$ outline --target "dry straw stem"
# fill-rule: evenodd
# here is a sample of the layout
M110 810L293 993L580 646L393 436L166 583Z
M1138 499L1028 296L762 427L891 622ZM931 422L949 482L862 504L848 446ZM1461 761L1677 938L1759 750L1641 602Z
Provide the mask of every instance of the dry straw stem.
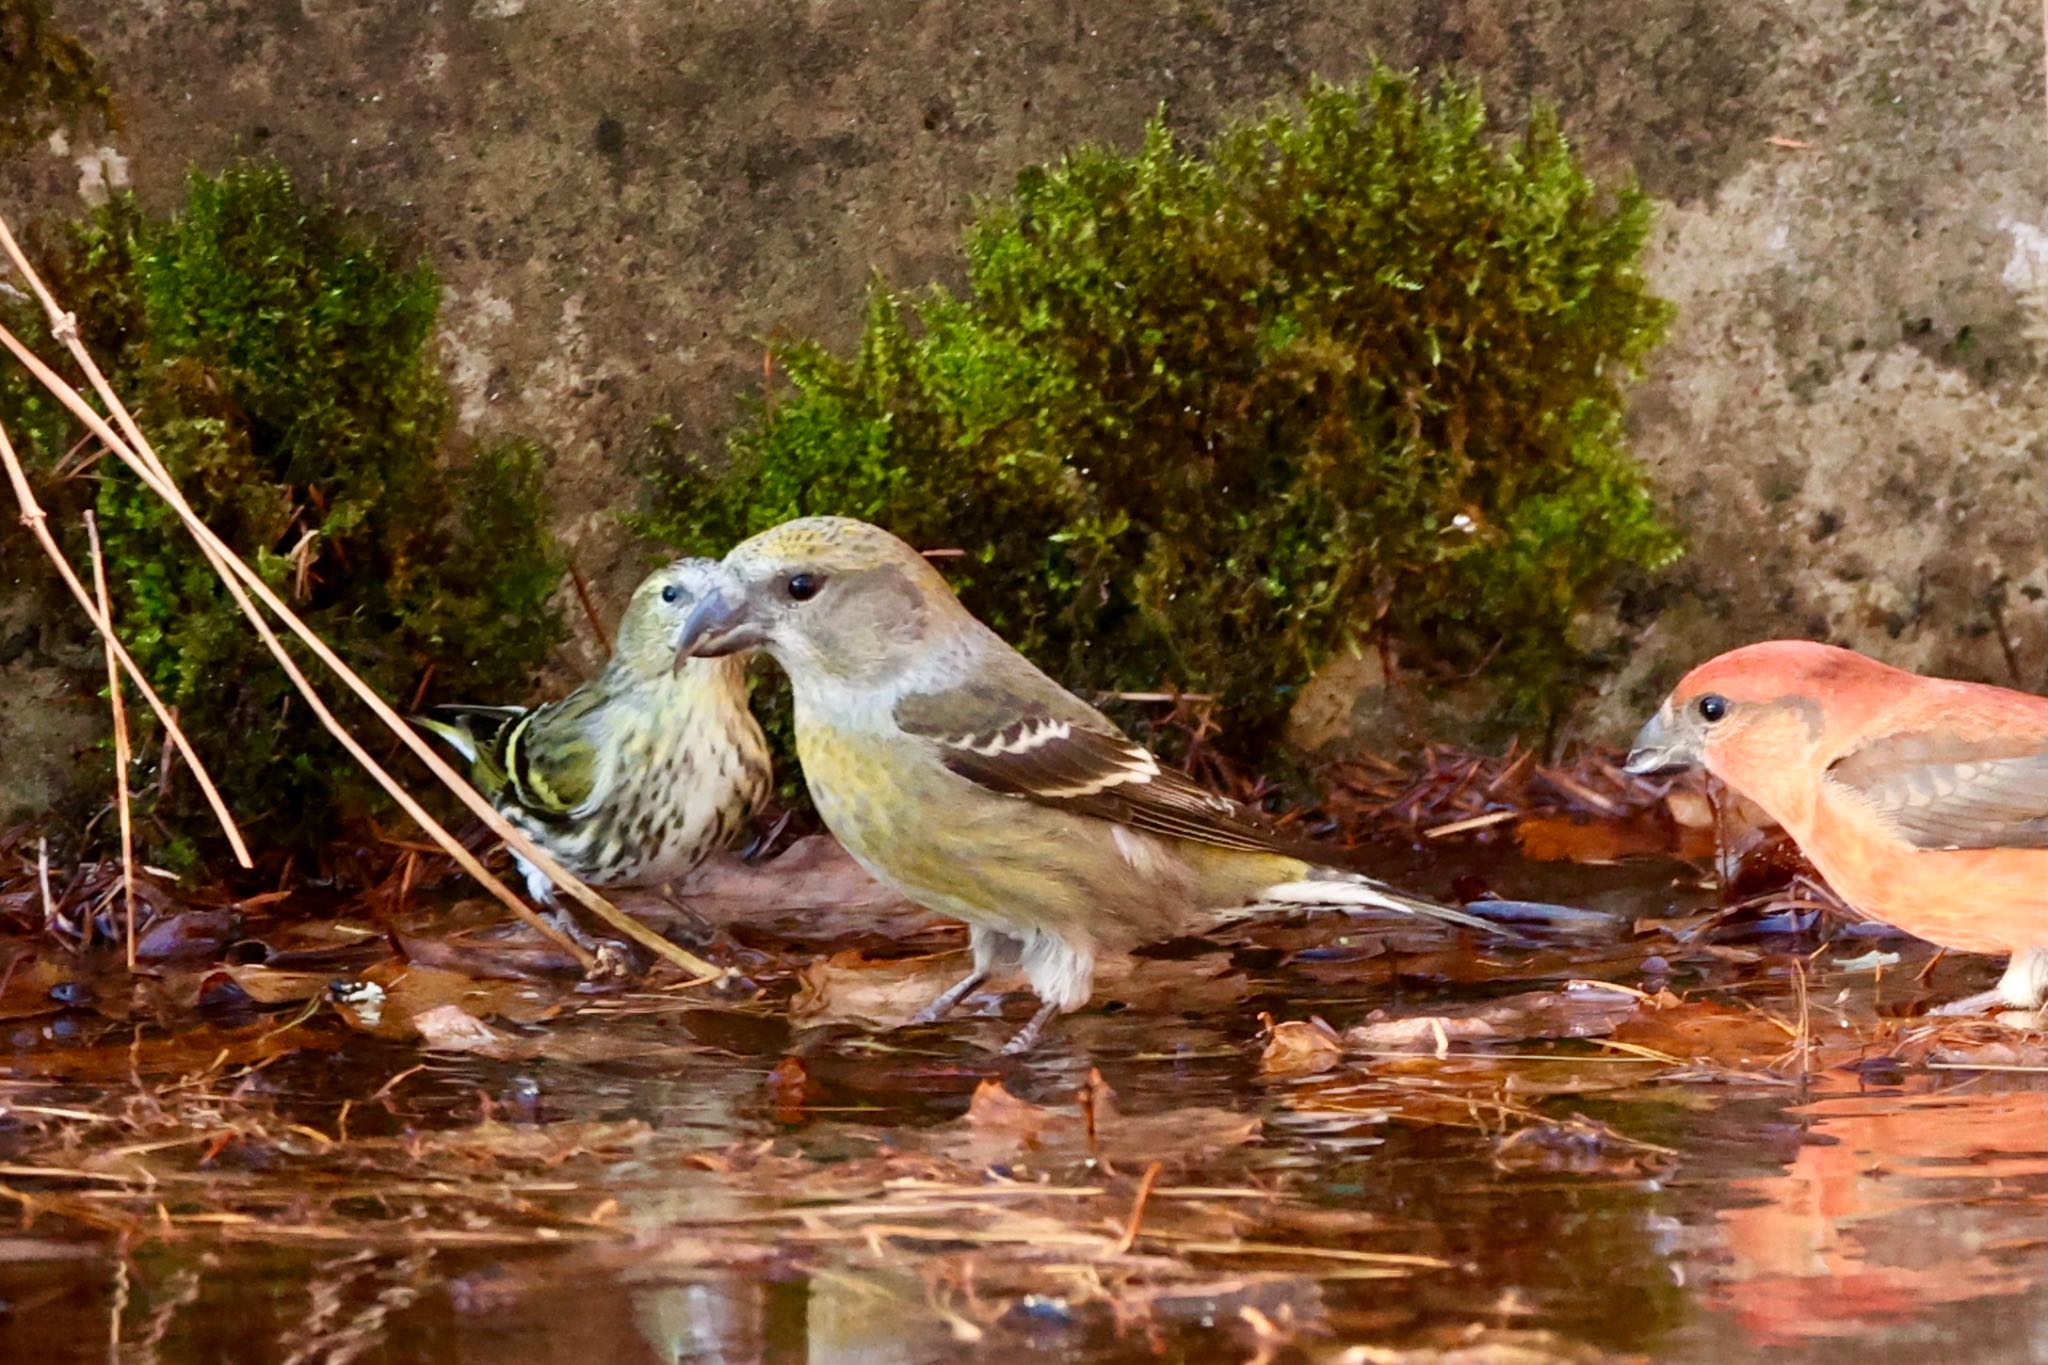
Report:
M177 721L112 631L111 623L100 611L46 527L47 515L36 500L5 430L0 428L0 462L4 464L21 512L21 520L31 531L86 614L124 670L139 689L166 730L167 741L184 755L202 792L222 828L238 861L244 868L254 866L238 828L199 757Z
M128 776L131 748L118 663L108 634L102 638L107 642L106 657L109 698L115 747L116 800L121 838L125 924L125 954L127 970L133 972L136 965L136 934L133 837ZM113 618L101 544L93 511L83 513L91 552L95 597L102 617L111 625Z
M30 372L152 490L176 511L259 634L321 721L356 760L458 864L512 912L570 950L587 968L594 964L590 954L539 917L484 867L402 788L334 718L268 626L248 595L253 592L344 683L429 770L497 835L608 926L698 978L711 981L724 971L674 944L616 909L509 823L401 717L326 645L192 510L132 418L78 338L74 319L61 309L30 265L4 220L0 218L0 245L48 311L54 334L62 340L128 439L118 436L81 396L3 327L0 340Z
M519 915L572 953L587 971L596 961L586 950L535 914L483 868L479 862L392 780L336 719L223 563L224 546L217 550L199 535L196 514L164 493L168 480L159 480L119 438L85 406L82 399L2 327L0 337L41 382L83 418L102 441L142 477L144 482L179 510L235 600L320 721L388 792L468 871ZM0 451L4 451L11 477L21 479L19 462L4 434L0 431ZM74 332L67 314L59 325L60 330ZM102 627L105 639L113 640L110 621ZM52 543L52 556L63 562ZM16 491L25 496L25 484Z

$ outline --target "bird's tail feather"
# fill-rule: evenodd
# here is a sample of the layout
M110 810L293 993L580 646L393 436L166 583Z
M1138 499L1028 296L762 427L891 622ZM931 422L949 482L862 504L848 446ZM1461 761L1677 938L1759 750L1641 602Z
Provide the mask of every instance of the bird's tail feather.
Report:
M1264 904L1383 910L1431 919L1461 927L1479 929L1502 937L1515 937L1511 932L1481 917L1404 893L1362 875L1333 869L1319 868L1303 879L1275 885L1262 891L1257 899Z
M470 765L470 779L477 789L493 800L510 780L506 771L505 743L517 722L529 713L526 707L451 704L432 707L433 717L416 715L409 719L418 727L442 738Z
M408 718L415 726L442 739L468 763L474 764L478 758L478 747L476 738L461 722L447 722L416 715Z

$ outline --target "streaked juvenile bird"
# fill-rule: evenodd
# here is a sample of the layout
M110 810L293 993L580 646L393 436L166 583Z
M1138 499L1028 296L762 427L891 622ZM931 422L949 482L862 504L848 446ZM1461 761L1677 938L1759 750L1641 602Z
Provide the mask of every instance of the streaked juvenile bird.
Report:
M965 609L939 574L911 547L876 526L844 518L816 517L788 522L735 547L724 562L730 580L705 596L684 631L683 650L700 658L760 647L782 665L793 685L798 753L809 790L824 824L868 871L915 902L970 925L974 969L921 1013L920 1021L943 1017L999 968L1021 967L1042 1005L1004 1051L1028 1050L1054 1015L1087 1002L1097 954L1201 930L1254 903L1311 904L1383 910L1489 929L1487 923L1327 866L1276 832L1264 819L1166 767L1094 709L1047 677Z
M1626 766L1636 773L1699 765L1759 805L1785 828L1838 895L1858 912L1946 948L2012 957L1997 990L1946 1007L1942 1012L1967 1012L1999 1004L2036 1009L2048 998L2048 699L1992 686L1917 676L1838 647L1803 641L1771 641L1727 652L1690 671L1642 728Z
M447 740L471 765L471 780L502 814L574 874L593 884L654 884L683 876L742 829L771 786L771 767L765 738L749 707L742 657L682 661L678 652L684 625L710 585L724 578L717 561L683 558L653 573L636 588L618 627L616 647L603 672L560 700L535 707L443 705L415 723ZM514 853L532 897L555 906L554 885L536 867Z

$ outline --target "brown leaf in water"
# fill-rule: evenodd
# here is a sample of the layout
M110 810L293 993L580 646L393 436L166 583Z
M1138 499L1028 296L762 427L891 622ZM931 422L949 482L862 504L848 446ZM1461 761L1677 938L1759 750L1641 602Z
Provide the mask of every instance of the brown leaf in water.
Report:
M1637 1176L1664 1169L1670 1165L1670 1153L1629 1140L1599 1121L1579 1116L1565 1121L1535 1124L1514 1131L1495 1141L1493 1157L1496 1168L1508 1172L1620 1177Z
M443 1004L425 1010L413 1016L411 1022L422 1046L431 1050L475 1053L506 1058L517 1053L516 1040L453 1004Z
M878 1028L900 1027L972 968L967 954L942 954L890 960L871 960L855 949L812 961L799 973L797 993L790 1005L790 1020L805 1025L855 1023Z
M138 936L134 953L138 961L155 962L191 961L211 958L234 939L239 930L240 915L231 909L180 910L160 917Z
M982 1080L971 1098L969 1108L960 1122L979 1134L1022 1145L1035 1144L1042 1131L1054 1121L1054 1111L1014 1096L997 1079Z
M417 1155L465 1156L494 1161L535 1162L552 1166L577 1155L626 1153L644 1145L655 1133L645 1121L631 1119L619 1121L584 1121L516 1125L490 1120L465 1128L414 1135L406 1140L407 1149Z
M436 967L470 977L540 980L581 974L580 964L564 950L523 925L503 927L495 925L481 932L461 932L443 937L398 931L392 935L404 957L416 965Z
M419 1036L416 1019L430 1011L449 1004L479 1019L502 1018L521 1023L537 1022L559 1013L565 1001L561 991L526 982L474 978L432 967L389 961L365 969L355 982L379 987L382 994L369 1009L340 1004L336 1011L353 1026L387 1039L406 1040Z
M871 959L855 949L812 961L799 973L799 989L790 1006L791 1021L808 1026L849 1023L887 1029L901 1026L971 970L972 958L966 953L946 953L907 958ZM1138 1013L1212 1014L1241 1004L1251 992L1251 983L1224 952L1177 958L1138 957L1123 953L1105 953L1097 962L1094 997L1097 1006L1115 1001ZM1014 972L992 977L960 1011L968 1015L1006 992L1027 988L1023 976Z
M75 966L53 955L25 949L0 964L0 1022L31 1018L57 1013L70 1006L58 998L60 987L81 987L84 976Z
M769 1073L768 1085L774 1118L778 1123L795 1124L803 1122L812 1086L801 1058L785 1055Z
M1659 811L1652 810L1635 813L1625 818L1584 820L1557 816L1529 816L1517 822L1514 836L1524 856L1538 862L1612 863L1631 856L1676 853L1678 845L1677 831Z
M979 1166L1025 1163L1044 1165L1096 1159L1115 1165L1141 1166L1156 1160L1176 1168L1213 1158L1219 1150L1242 1145L1256 1138L1262 1127L1257 1116L1198 1106L1141 1115L1122 1115L1108 1087L1091 1078L1092 1105L1045 1107L1015 1096L994 1079L983 1080L962 1119L924 1135L920 1145L935 1154Z
M1314 1074L1328 1070L1341 1062L1344 1050L1343 1040L1333 1027L1321 1018L1273 1022L1270 1016L1265 1016L1269 1031L1260 1059L1260 1071L1267 1076L1284 1077Z
M1253 987L1248 977L1234 967L1230 953L1211 952L1182 957L1139 957L1122 953L1106 953L1098 958L1093 999L1098 1006L1113 1000L1139 1014L1209 1015L1234 1008L1249 998Z
M268 1061L303 1050L327 1051L341 1045L337 1031L285 1026L273 1017L231 1029L209 1024L182 1027L170 1033L145 1032L140 1037L132 1025L109 1025L99 1040L88 1044L18 1050L0 1063L0 1076L53 1078L92 1083L127 1084L138 1075L156 1080L185 1078Z
M1614 1039L1689 1062L1715 1065L1738 1070L1760 1070L1785 1054L1794 1042L1789 1026L1758 1013L1702 1001L1687 1002L1661 995L1655 1002L1624 1020L1614 1031Z
M335 977L331 972L282 971L255 964L227 963L216 970L228 977L257 1005L273 1005L299 1003L323 994Z
M1618 988L1576 983L1561 991L1534 991L1430 1014L1394 1019L1374 1019L1344 1031L1343 1043L1357 1051L1437 1051L1455 1043L1502 1043L1525 1039L1604 1037L1637 1011L1640 996Z

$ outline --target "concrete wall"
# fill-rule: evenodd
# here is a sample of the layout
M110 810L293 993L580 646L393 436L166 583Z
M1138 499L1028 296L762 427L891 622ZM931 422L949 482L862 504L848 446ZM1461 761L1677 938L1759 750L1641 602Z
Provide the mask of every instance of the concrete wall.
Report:
M124 179L159 209L174 202L183 170L258 152L416 232L447 281L443 347L466 429L539 434L557 449L565 532L581 565L615 601L645 562L612 521L638 494L630 452L657 412L707 449L762 372L761 338L782 328L848 338L869 271L906 283L945 277L972 200L1080 138L1130 142L1155 107L1195 132L1323 77L1354 77L1369 55L1477 75L1510 120L1542 97L1603 171L1635 171L1664 205L1651 269L1680 318L1634 406L1633 436L1694 549L1655 601L1586 628L1640 645L1580 723L1590 734L1618 730L1688 663L1723 646L1775 633L1820 634L1910 665L2048 690L2048 389L2042 379L2048 305L2048 116L2042 104L2040 10L2025 0L1768 4L1758 0L1460 0L1424 6L1353 0L1081 3L1055 0L57 0L57 12L106 62L126 120L108 149L69 147L9 171L14 211L61 208Z

